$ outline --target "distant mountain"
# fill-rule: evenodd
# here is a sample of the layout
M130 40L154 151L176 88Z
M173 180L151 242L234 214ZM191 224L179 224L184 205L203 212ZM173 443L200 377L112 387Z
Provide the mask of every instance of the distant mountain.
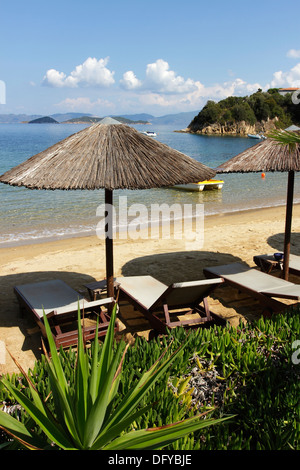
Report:
M48 116L46 116L32 120L27 123L31 124L60 124L56 120Z
M51 117L59 122L63 122L71 119L78 118L84 115L85 116L92 116L91 114L87 113L56 113L58 114L54 114L50 115ZM94 115L93 117L95 117Z
M164 125L173 126L177 128L186 128L193 118L197 115L199 111L184 112L176 114L170 114L158 117L145 113L129 115L121 115L121 117L135 121L142 121L150 123L153 125Z
M80 115L80 116L65 120L66 121L62 121L62 123L78 124L83 123L96 123L102 120L103 118L98 117L94 117L90 115Z
M123 115L123 114L119 116L123 118L128 119L132 121L139 121L148 122L152 122L153 118L154 119L156 118L152 115L144 113L140 113L142 114ZM110 116L116 119L118 119L118 117L118 116L113 116Z
M169 114L164 116L156 117L147 113L118 115L120 116L111 115L112 118L131 124L143 124L150 123L153 125L166 125L174 127L174 129L180 129L187 128L188 125L199 112L200 111L194 111L192 112L184 112L176 114ZM68 121L70 123L80 122L79 118L85 117L83 122L97 122L103 118L86 113L56 113L48 116L60 123ZM0 114L0 123L18 123L27 122L44 117L43 115L9 114ZM87 121L89 117L91 121Z
M132 124L147 124L148 122L147 118L146 120L145 118L144 120L138 117L138 115L134 115L130 116L109 116L123 123Z
M17 114L0 114L0 123L19 123L28 122L35 119L41 118L44 116L42 115L37 115L39 114L33 115L21 114L15 115ZM58 122L61 122L84 115L84 113L63 113L59 114L55 114L48 116L54 119Z
M11 114L4 114L0 115L0 123L16 123L27 122L30 120L31 120L35 119L43 116L39 115L34 115L18 114L19 115Z
M190 112L184 112L176 114L171 114L159 117L155 117L150 120L151 124L164 125L171 125L178 128L186 128L193 118L197 115L199 111L192 111Z
M73 118L62 122L65 123L94 123L101 122L104 118L89 116L86 115L74 118ZM143 121L139 120L138 121L119 116L109 116L109 118L111 118L119 122L126 124L147 124L147 121Z

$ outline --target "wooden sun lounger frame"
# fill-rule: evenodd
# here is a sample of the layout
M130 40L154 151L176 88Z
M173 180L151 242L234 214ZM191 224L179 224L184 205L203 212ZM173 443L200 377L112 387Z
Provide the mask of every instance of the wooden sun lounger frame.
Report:
M97 325L84 325L84 317L88 318L91 313L95 313L99 317L98 326L98 338L102 337L106 335L110 320L109 314L100 307L105 308L115 303L114 298L106 298L93 302L86 301L83 308L81 308L81 318L83 318L82 334L84 342L92 341L96 337L97 331ZM57 349L64 348L77 345L78 341L78 329L63 332L62 329L63 325L72 321L77 321L78 315L78 307L75 309L66 310L63 314L58 315L56 310L49 312L46 316L52 331L53 338ZM45 326L43 320L28 300L16 286L14 290L18 300L21 316L24 316L24 312L28 312L33 318L40 329L42 335L45 339L47 338ZM118 331L118 325L116 321L115 327L115 331Z
M223 325L227 322L217 315L210 311L207 298L210 293L223 282L221 279L215 280L208 285L204 296L200 296L196 301L191 304L188 304L184 302L173 306L168 305L168 296L174 289L178 288L175 283L166 287L166 291L160 296L150 308L146 308L139 300L128 293L122 286L122 278L118 278L120 284L118 285L120 301L125 300L129 302L134 308L142 313L148 320L152 328L159 334L165 334L167 330L176 327L197 327L203 325L213 323ZM194 319L171 321L171 315L189 315L197 313L201 316ZM160 319L157 314L163 312L164 316L164 320ZM188 307L190 310L185 311ZM176 309L175 313L171 312Z
M220 278L227 284L233 287L255 299L260 303L263 309L262 314L268 317L274 313L278 313L283 311L290 306L276 299L282 298L285 299L291 299L298 300L294 295L290 295L284 292L284 290L281 294L278 290L275 296L275 288L274 292L260 291L250 288L246 286L241 283L228 278L226 275L217 274L210 271L210 268L204 268L203 271L204 275L209 279ZM256 271L261 275L267 276L272 278L271 275L261 271ZM288 281L284 281L288 285L293 286L294 284ZM239 265L244 266L240 263L234 263L235 265ZM248 268L256 272L255 268ZM218 269L218 266L213 267ZM300 292L300 285L299 287L299 294Z
M283 270L283 264L282 259L280 262L276 261L273 254L266 254L262 255L254 255L253 260L258 267L264 272L269 274L270 273L271 273L273 269ZM293 265L293 260L298 258L300 261L300 257L296 255L291 254L290 256L289 269L289 273L298 276L300 276L300 267L297 267Z

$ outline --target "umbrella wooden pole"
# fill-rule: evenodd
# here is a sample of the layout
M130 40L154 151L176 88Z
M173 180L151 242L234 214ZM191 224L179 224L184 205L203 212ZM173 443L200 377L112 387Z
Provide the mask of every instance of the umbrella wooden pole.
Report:
M107 290L107 297L114 297L114 279L113 256L113 222L112 211L113 197L112 190L105 189L105 203L107 210L107 214L108 222L106 228L106 268Z
M285 233L284 246L283 274L283 279L288 280L289 269L290 247L291 234L292 216L293 201L294 189L294 171L289 171L288 176L287 202L286 211Z

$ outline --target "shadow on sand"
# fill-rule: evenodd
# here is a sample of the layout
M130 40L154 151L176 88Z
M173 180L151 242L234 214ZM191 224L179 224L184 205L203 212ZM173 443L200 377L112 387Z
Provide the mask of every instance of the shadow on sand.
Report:
M14 290L14 286L30 283L38 282L55 279L60 279L79 292L87 294L86 290L84 291L84 284L96 280L90 276L75 272L51 271L42 271L38 272L20 273L0 277L0 291L1 295L0 302L0 328L10 328L17 327L24 338L21 350L26 351L31 350L36 358L39 358L41 353L41 338L40 331L33 319L28 315L21 316L17 299Z
M172 282L180 282L204 279L203 269L207 267L243 261L241 259L228 253L201 251L194 251L192 252L179 252L159 254L145 256L131 260L122 267L122 276L150 275L169 286ZM223 318L226 318L230 324L236 326L242 317L250 321L260 315L262 309L257 302L227 285L222 285L213 291L209 298L209 304L212 311Z
M203 272L203 268L211 266L233 263L242 260L230 254L225 253L202 251L186 251L182 252L175 252L151 255L133 259L127 263L122 268L122 276L145 275L150 275L162 282L166 284L170 284L174 282L181 282L201 279L205 279Z
M267 239L268 244L276 251L283 252L284 248L284 238L285 234L283 233L280 233L273 235ZM295 232L297 233L291 233L291 239L290 252L291 254L300 255L300 233Z
M79 292L87 296L87 291L83 285L98 280L84 273L57 271L38 271L40 272L19 273L0 277L0 328L18 328L23 339L22 351L32 351L36 358L40 358L41 352L40 331L32 318L28 315L21 317L18 302L14 292L14 286L54 279L60 279ZM167 285L177 282L205 279L202 268L236 262L241 262L241 259L228 253L199 251L175 252L151 255L133 259L122 266L121 275L126 276L150 275ZM214 290L209 299L209 304L212 311L223 318L227 319L229 323L236 326L242 317L248 320L255 318L262 312L251 298L247 298L231 287L224 285ZM123 335L141 333L143 336L143 331L149 330L149 325L147 321L140 313L135 311L129 305L126 309L120 307L120 319L124 326Z

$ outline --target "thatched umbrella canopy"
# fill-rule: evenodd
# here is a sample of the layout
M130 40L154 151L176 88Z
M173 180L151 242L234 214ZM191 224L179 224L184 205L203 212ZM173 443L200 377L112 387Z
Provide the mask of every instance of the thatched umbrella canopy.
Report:
M289 262L291 229L292 213L294 188L294 173L300 171L300 146L298 143L292 152L288 145L281 145L275 140L271 138L267 139L253 146L222 164L216 169L217 173L236 173L259 172L288 172L288 181L286 213L284 251L283 272L283 278L288 279Z
M24 162L0 176L0 182L15 186L24 186L31 189L87 190L104 188L106 207L112 206L112 191L116 189L146 189L162 187L210 179L215 176L216 172L186 155L139 132L133 128L123 124L104 124L100 122L84 129L70 136L47 149L33 156ZM106 267L108 291L108 296L113 296L113 266L112 227L109 227L106 236Z

